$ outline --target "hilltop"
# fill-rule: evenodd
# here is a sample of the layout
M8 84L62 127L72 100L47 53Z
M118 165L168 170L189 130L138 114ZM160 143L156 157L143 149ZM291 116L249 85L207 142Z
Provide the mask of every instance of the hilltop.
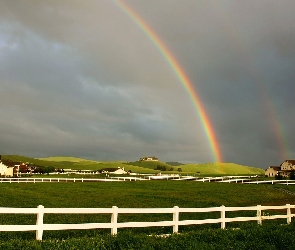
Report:
M188 164L175 164L175 162L147 161L136 161L132 162L114 161L96 161L73 157L63 157L59 156L44 158L32 158L24 156L14 155L2 155L2 159L14 161L18 161L31 164L31 165L44 166L51 166L57 169L93 170L99 170L103 168L115 168L119 167L138 173L157 173L160 171L163 173L175 173L188 174L211 175L263 175L264 171L263 169L231 163L208 163L196 164L192 163Z

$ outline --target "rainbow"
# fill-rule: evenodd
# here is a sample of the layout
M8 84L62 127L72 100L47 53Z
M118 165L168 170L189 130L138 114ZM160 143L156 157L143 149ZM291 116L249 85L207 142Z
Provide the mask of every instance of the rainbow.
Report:
M116 5L134 21L138 27L142 30L155 46L161 53L169 64L175 73L185 89L189 96L197 112L210 145L211 150L214 158L216 162L222 162L222 157L220 148L212 125L205 110L199 97L193 85L180 65L173 55L151 27L130 7L125 3L121 0L113 0Z
M267 85L263 76L260 71L258 71L252 58L249 57L249 54L246 46L242 39L241 31L237 28L233 19L226 13L223 5L216 6L215 3L211 8L216 11L214 14L220 21L224 28L224 30L233 42L231 42L240 55L240 57L246 67L246 71L250 73L253 78L257 79L257 89L260 94L262 103L269 121L270 128L272 129L273 135L277 143L279 150L279 154L282 161L289 159L289 155L288 150L290 147L288 144L287 136L285 135L283 125L280 121L278 116L279 112L276 109L275 105L272 101L268 92Z

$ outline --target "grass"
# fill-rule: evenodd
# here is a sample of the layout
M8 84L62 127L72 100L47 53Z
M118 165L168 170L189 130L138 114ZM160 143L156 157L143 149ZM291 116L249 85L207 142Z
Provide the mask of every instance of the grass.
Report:
M77 238L57 239L49 239L39 242L32 240L25 240L18 238L7 241L0 240L0 249L66 249L116 249L140 249L144 250L161 249L177 250L180 249L211 249L209 250L218 249L233 249L246 250L250 249L255 250L261 250L265 249L269 250L278 249L294 249L295 241L294 232L295 228L294 224L287 226L280 226L274 225L262 227L255 226L246 228L243 230L215 230L211 229L203 230L198 230L184 234L173 235L166 237L148 236L144 234L134 234L130 232L119 233L117 236L103 235L98 235L91 237L86 236Z
M232 163L206 163L202 164L187 164L180 166L183 172L194 173L206 174L213 175L241 175L245 174L252 175L264 175L264 171L263 169L245 166L240 165Z
M1 192L0 207L36 207L41 204L47 207L92 207L109 208L115 205L119 207L141 208L145 207L166 208L175 206L184 207L213 207L222 205L231 206L274 205L295 204L295 186L269 185L256 185L217 183L181 182L173 181L139 181L137 182L82 183L1 183ZM279 224L287 224L285 220L278 222L263 222L263 227L258 227L256 222L228 223L227 230L220 230L219 224L180 227L181 234L162 238L149 235L173 233L171 228L149 228L119 229L118 237L112 237L109 230L84 230L44 231L44 241L40 242L34 241L34 232L1 232L0 249L120 249L196 249L196 247L203 249L281 249L274 247L281 246L287 249L295 242L293 235L295 228L293 224L288 226L279 226ZM44 223L74 223L97 222L110 222L110 215L44 215ZM172 220L172 215L155 214L156 215L140 214L136 215L119 215L119 221L143 221ZM0 224L34 224L36 220L36 215L0 215ZM183 214L180 219L203 219L214 214ZM242 230L233 230L237 227Z
M255 185L219 183L202 183L190 181L139 181L135 182L120 182L74 183L12 183L1 183L1 193L0 206L9 207L35 207L42 204L46 207L110 207L115 205L119 207L172 207L176 205L183 207L204 207L225 205L226 206L243 206L277 204L295 203L295 196L289 192L284 191L289 190L295 192L295 186L267 185Z

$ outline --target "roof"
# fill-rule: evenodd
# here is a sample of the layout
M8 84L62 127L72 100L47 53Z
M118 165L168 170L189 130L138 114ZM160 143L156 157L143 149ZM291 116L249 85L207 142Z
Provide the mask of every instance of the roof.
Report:
M101 169L98 171L102 173L103 172L110 172L108 173L113 172L114 172L118 170L121 170L121 168L105 168Z
M268 169L272 168L273 169L276 171L280 171L282 169L280 167L276 166L270 166Z
M295 160L287 160L284 162L287 162L293 165L295 165Z
M2 160L1 162L5 165L9 167L14 167L16 165L20 165L23 163L19 162L15 162L7 160Z

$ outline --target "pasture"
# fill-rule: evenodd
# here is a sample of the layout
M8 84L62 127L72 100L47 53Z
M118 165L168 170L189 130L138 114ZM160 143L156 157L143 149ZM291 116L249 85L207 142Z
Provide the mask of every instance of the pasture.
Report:
M223 205L228 206L274 205L295 204L295 185L257 185L218 183L203 183L187 181L144 181L140 182L54 183L1 183L0 207L36 207L41 204L47 207L58 208L75 207L108 208L115 206L122 208L170 208L174 206L185 207L210 207ZM171 228L148 228L120 229L116 237L111 237L108 230L84 230L48 231L44 233L44 241L38 243L34 241L34 232L1 232L0 248L12 249L13 243L23 247L26 243L28 250L38 246L53 249L54 244L60 245L62 249L72 248L81 249L82 241L86 242L85 248L96 245L103 249L116 249L111 247L115 245L122 249L128 249L127 245L144 249L154 249L161 245L161 249L165 249L164 242L171 250L171 242L182 242L179 247L186 242L188 248L197 244L203 244L204 249L208 249L213 245L218 243L214 241L224 236L229 242L220 246L228 246L231 237L241 237L248 240L245 246L251 243L249 236L251 231L252 238L255 231L265 234L269 230L277 232L273 237L279 237L280 234L284 234L284 239L289 231L294 227L293 222L287 226L285 220L263 223L263 227L258 227L256 222L238 223L229 223L226 230L221 230L219 225L214 224L210 225L189 226L180 228L181 234L169 236L168 238L148 237L148 235L171 234ZM49 223L68 223L109 222L110 218L103 215L53 215L45 215L44 222ZM36 217L31 215L0 215L0 224L27 224L35 222ZM171 219L168 215L158 214L149 215L138 214L120 216L119 221L155 221ZM204 219L205 214L187 214L181 219ZM128 237L130 242L126 245L126 240L122 242L122 237ZM206 243L204 239L208 239L208 232L212 239ZM236 233L235 228L244 228ZM283 224L285 226L277 226Z

